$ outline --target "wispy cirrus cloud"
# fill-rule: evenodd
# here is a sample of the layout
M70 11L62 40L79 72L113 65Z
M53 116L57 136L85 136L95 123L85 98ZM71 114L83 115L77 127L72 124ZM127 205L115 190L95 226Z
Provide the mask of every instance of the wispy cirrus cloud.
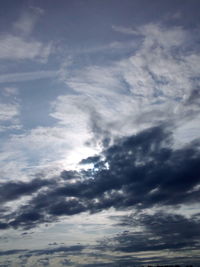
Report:
M32 32L36 24L44 12L44 10L38 7L29 7L29 9L24 11L23 10L21 14L17 21L14 22L13 25L14 30L21 34L28 35L30 35Z
M124 34L136 35L139 34L139 31L136 29L128 27L120 26L113 25L112 28L113 30Z
M19 122L20 110L20 106L18 102L17 101L11 102L8 101L4 102L1 101L0 104L0 123L1 121L0 132L2 132L7 131L13 129L20 129L21 127L20 120Z
M13 23L13 30L9 33L0 35L0 59L9 60L37 60L41 62L45 62L48 58L51 53L52 49L52 43L44 43L35 39L32 34L34 27L38 21L39 18L43 12L43 9L32 7L28 10L23 12L17 21Z
M15 104L10 104L0 103L0 121L6 121L14 119L15 117L19 115L19 105Z
M22 37L10 34L6 35L1 35L0 38L0 57L1 59L14 60L23 60L27 59L31 60L36 59L43 61L47 59L51 52L51 44L43 44L42 42L34 40L28 40Z
M29 72L15 73L4 74L0 75L0 83L17 82L27 81L34 80L43 79L53 77L51 78L58 76L58 71L54 70L48 70L44 71L40 70L42 71Z
M141 39L141 43L138 48L133 50L133 54L127 58L118 61L108 66L91 66L77 70L70 71L69 67L65 76L62 68L62 78L66 84L76 92L87 98L87 103L91 102L90 107L94 106L107 129L115 135L124 135L133 133L135 131L166 121L177 124L189 120L195 120L195 116L198 116L199 109L191 105L187 105L187 101L191 98L194 88L198 88L199 84L198 78L199 74L198 64L200 56L197 48L192 45L191 39L196 38L187 30L179 26L167 27L161 24L155 24L151 23L141 26L134 30L113 26L116 31L128 30L127 34L133 34L138 33ZM80 100L80 107L84 105Z
M3 95L8 96L6 97L13 96L14 96L18 94L18 88L16 87L7 87L3 88Z

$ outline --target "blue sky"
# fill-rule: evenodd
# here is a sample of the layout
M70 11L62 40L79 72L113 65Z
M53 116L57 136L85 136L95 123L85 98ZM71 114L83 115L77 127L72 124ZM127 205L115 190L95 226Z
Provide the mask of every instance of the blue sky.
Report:
M113 0L39 1L33 0L16 2L3 0L0 4L0 124L1 149L0 154L0 244L1 266L125 266L155 264L199 264L199 232L200 220L199 216L200 162L199 146L200 96L200 52L199 47L200 33L199 28L200 6L199 1L129 0Z

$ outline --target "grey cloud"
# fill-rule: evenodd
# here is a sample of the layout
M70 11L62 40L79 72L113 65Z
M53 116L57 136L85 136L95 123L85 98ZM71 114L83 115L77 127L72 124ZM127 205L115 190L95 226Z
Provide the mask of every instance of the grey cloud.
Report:
M80 245L75 245L73 246L65 246L54 248L45 249L31 250L10 250L2 251L1 250L0 255L9 255L23 253L28 256L33 255L37 256L42 255L49 255L61 252L78 252L82 251L85 247Z
M27 195L31 195L33 193L37 191L41 188L45 186L50 186L53 182L54 181L39 179L40 178L36 178L28 182L19 182L21 181L15 182L12 181L8 182L0 183L0 202L3 203L7 202L8 201L12 201L18 199L23 196Z
M6 223L2 222L0 222L0 229L3 230L8 228L10 226Z
M192 90L192 91L186 103L188 105L199 105L200 103L200 88L199 88Z
M63 255L66 257L69 255L79 255L85 247L80 245L75 245L73 246L64 246L55 248L31 250L8 250L0 251L0 256L5 256L18 255L18 257L20 260L21 264L25 264L25 267L28 262L30 257L34 256L37 257L41 257L36 259L39 264L43 264L43 266L47 266L50 261L52 255L54 257Z
M38 256L41 255L51 255L56 253L65 252L70 254L79 253L86 247L79 245L75 245L73 246L68 246L56 247L56 248L35 250L30 251L30 254Z
M200 161L199 142L191 144L186 147L178 149L172 149L171 133L163 127L155 127L146 130L136 135L116 140L115 144L102 153L105 159L103 161L97 156L83 160L83 162L89 162L94 164L94 169L78 171L63 171L57 182L54 182L54 186L48 186L48 189L44 190L33 197L27 204L20 207L13 215L12 221L8 222L10 226L17 227L30 228L41 223L55 221L61 216L69 216L87 211L93 213L112 207L119 209L130 208L135 207L138 211L149 207L170 205L172 206L184 203L196 203L199 201L200 191L193 188L200 183ZM13 194L16 197L23 194L31 194L33 190L37 191L40 186L40 182L36 182L32 184L25 184L23 189L18 190ZM67 181L74 178L77 179L73 184ZM60 183L60 179L64 180ZM6 224L2 226L6 228Z
M4 251L0 251L0 256L3 256L10 255L23 253L29 251L27 250L8 250Z
M60 175L62 179L67 180L75 179L80 178L80 176L79 172L75 171L67 170L69 171L63 170L65 171L62 171Z
M40 265L45 266L50 266L49 258L42 258L37 261Z
M99 157L101 156L94 156L90 157L86 158L88 159L84 159L79 163L82 164L88 164L95 163L99 162L101 158Z
M137 226L143 227L141 231L133 232L126 231L123 233L113 238L105 240L102 245L115 251L131 252L148 251L171 250L175 251L177 250L191 248L195 249L200 249L200 235L198 230L200 226L200 216L195 214L192 218L187 218L181 215L164 213L165 212L158 212L152 215L144 214L135 215L127 217L126 216L121 218L121 225L130 227L133 229Z

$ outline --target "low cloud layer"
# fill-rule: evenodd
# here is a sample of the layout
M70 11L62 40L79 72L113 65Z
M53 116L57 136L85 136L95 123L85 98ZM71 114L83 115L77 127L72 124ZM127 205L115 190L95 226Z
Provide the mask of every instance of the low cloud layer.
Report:
M106 239L102 244L106 250L106 246L107 247L114 251L132 252L149 251L155 251L168 250L178 251L182 249L192 249L196 250L200 248L199 236L198 231L200 224L200 218L199 214L195 215L190 218L186 218L185 216L175 214L171 214L166 212L157 212L152 215L142 213L137 215L135 214L131 216L126 216L118 219L121 221L120 225L126 227L130 229L134 230L135 227L139 226L141 230L135 231L126 231L112 239Z

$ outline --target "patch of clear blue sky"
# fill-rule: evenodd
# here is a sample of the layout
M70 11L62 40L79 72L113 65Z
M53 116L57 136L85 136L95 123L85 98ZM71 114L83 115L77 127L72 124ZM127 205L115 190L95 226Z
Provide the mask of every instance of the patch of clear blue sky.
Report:
M136 26L147 23L163 20L167 14L171 14L179 12L183 14L182 19L171 19L165 22L171 24L179 24L189 27L193 27L199 23L200 12L198 0L176 0L172 1L158 0L123 0L123 4L121 0L109 0L105 1L93 0L82 0L70 1L62 0L58 1L50 0L46 1L34 0L25 1L25 0L20 1L20 6L18 1L6 0L1 0L0 23L0 29L4 30L5 24L8 30L11 26L11 22L16 20L19 16L19 13L31 6L38 6L46 11L40 19L41 23L34 29L34 35L39 37L40 40L67 40L69 46L73 46L97 44L105 43L113 40L114 37L120 38L119 35L111 30L111 25L121 25L130 27L130 25Z

